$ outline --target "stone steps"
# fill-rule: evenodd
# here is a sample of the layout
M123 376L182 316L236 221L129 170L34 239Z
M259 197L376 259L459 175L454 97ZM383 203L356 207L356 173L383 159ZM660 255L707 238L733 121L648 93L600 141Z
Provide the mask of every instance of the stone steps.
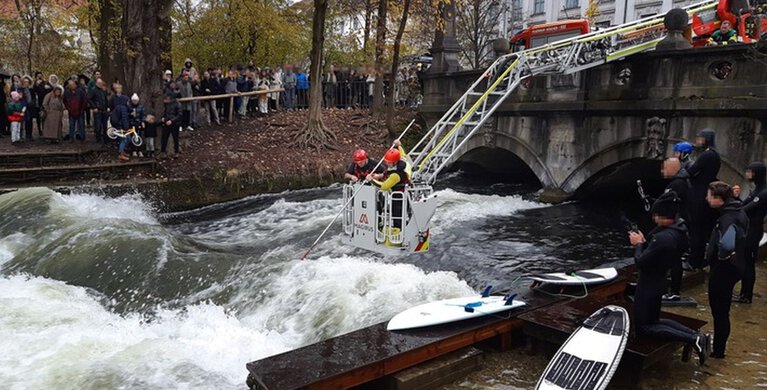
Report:
M0 186L11 186L23 184L38 183L52 184L62 181L85 180L115 180L133 177L139 174L148 174L156 171L157 163L153 160L140 161L86 164L73 164L49 166L6 168L0 168Z
M30 167L38 167L55 166L69 164L83 164L91 162L95 160L100 152L97 150L88 150L84 151L52 151L0 153L0 170L7 169Z

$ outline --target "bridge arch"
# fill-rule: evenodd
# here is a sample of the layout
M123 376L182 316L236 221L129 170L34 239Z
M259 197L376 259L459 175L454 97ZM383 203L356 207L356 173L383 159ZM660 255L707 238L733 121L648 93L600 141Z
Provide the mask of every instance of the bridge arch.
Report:
M532 147L520 139L506 134L493 132L474 136L466 142L450 163L451 166L465 166L465 164L474 164L491 173L511 173L524 179L527 172L535 177L542 187L556 186L556 182L547 166Z
M660 160L651 160L645 158L645 151L646 137L633 137L608 145L585 159L568 175L565 178L559 186L562 191L569 194L575 194L578 192L583 192L581 186L588 183L593 185L594 177L599 174L604 175L606 169L620 168L626 163L632 162L636 163L640 160L654 161L654 164L642 164L651 166L657 164L658 170L660 166ZM630 173L631 172L619 169L608 175L608 178L617 179L621 179L617 176ZM655 171L656 176L659 175L659 170Z
M632 191L636 190L636 181L641 180L645 185L645 189L650 193L660 192L668 182L662 178L660 171L663 159L650 159L646 157L646 137L636 137L627 139L604 148L583 161L562 183L560 188L567 193L579 198L588 197L598 191L617 192L628 190ZM745 180L742 169L735 163L722 156L722 161L718 178L730 184L743 184ZM672 156L671 148L678 140L668 140L664 156Z

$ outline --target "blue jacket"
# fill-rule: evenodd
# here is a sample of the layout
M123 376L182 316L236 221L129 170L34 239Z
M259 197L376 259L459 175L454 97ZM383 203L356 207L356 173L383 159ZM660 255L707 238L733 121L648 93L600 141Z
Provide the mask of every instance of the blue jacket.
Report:
M109 107L112 109L110 117L111 125L116 128L125 130L130 128L129 113L128 105L131 103L129 97L125 95L114 95L112 98L112 103Z
M244 77L241 75L236 79L237 91L240 92L248 92L248 80Z
M302 72L296 74L296 89L309 89L310 85L306 74Z

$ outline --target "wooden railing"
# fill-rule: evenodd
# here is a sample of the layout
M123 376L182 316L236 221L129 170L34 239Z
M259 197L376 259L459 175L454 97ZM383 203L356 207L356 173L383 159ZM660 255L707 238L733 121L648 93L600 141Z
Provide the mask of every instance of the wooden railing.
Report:
M271 93L275 93L284 92L285 90L281 88L278 89L262 90L246 92L240 92L231 94L209 95L181 98L177 100L180 102L205 101L210 100L229 99L229 111L227 116L229 122L233 122L234 104L234 100L236 97L240 97L260 95L267 95ZM279 99L277 99L277 110L279 110Z

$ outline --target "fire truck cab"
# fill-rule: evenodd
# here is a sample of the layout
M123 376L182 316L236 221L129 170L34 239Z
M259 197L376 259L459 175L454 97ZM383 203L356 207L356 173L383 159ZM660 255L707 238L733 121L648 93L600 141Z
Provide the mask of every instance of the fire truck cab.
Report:
M513 51L516 52L536 47L544 46L544 45L590 32L589 20L581 19L579 20L566 20L542 24L531 26L517 33L509 40Z

